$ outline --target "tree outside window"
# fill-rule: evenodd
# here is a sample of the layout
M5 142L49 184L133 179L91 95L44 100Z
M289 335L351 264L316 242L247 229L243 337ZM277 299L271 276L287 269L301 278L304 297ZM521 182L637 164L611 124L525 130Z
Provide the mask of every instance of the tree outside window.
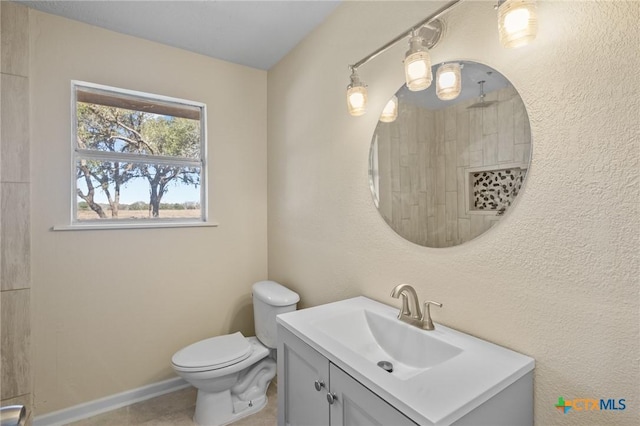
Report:
M204 200L205 169L204 146L204 104L79 82L73 82L75 103L74 126L74 159L76 203L74 210L73 222L94 221L202 221L206 219Z

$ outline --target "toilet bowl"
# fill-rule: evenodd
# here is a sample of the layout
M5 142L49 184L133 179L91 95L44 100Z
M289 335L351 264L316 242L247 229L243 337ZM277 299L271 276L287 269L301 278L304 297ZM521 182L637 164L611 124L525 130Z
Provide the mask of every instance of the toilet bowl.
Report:
M194 420L196 424L204 426L222 426L257 412L267 404L266 391L276 372L275 350L277 346L276 329L276 318L278 314L295 310L299 297L296 293L273 281L261 281L253 285L253 300L256 337L244 337L241 332L214 337L197 342L178 351L173 355L171 364L175 372L198 390Z

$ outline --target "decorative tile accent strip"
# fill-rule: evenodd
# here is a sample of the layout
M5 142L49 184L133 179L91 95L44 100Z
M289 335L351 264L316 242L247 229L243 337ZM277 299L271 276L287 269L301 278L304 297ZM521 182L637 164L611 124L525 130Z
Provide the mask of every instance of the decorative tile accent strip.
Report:
M471 186L473 193L473 210L497 211L501 214L509 207L521 189L526 171L525 169L517 168L507 168L471 173Z

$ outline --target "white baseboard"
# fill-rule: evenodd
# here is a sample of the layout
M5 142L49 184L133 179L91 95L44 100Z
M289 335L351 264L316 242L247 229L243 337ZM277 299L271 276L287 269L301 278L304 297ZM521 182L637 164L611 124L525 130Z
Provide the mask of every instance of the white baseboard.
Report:
M33 426L62 426L72 422L90 417L126 406L158 396L185 388L191 386L181 378L177 377L120 393L109 396L36 417L33 422Z

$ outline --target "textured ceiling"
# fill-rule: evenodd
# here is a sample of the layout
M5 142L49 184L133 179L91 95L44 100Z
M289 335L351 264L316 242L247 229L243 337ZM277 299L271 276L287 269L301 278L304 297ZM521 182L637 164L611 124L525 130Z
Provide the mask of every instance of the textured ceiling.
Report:
M66 1L34 1L22 0L17 2L41 11L62 16L122 33L150 40L231 62L265 70L271 68L332 12L340 2L331 0L303 1L231 1L191 1L185 0L163 1L106 1L102 0Z

